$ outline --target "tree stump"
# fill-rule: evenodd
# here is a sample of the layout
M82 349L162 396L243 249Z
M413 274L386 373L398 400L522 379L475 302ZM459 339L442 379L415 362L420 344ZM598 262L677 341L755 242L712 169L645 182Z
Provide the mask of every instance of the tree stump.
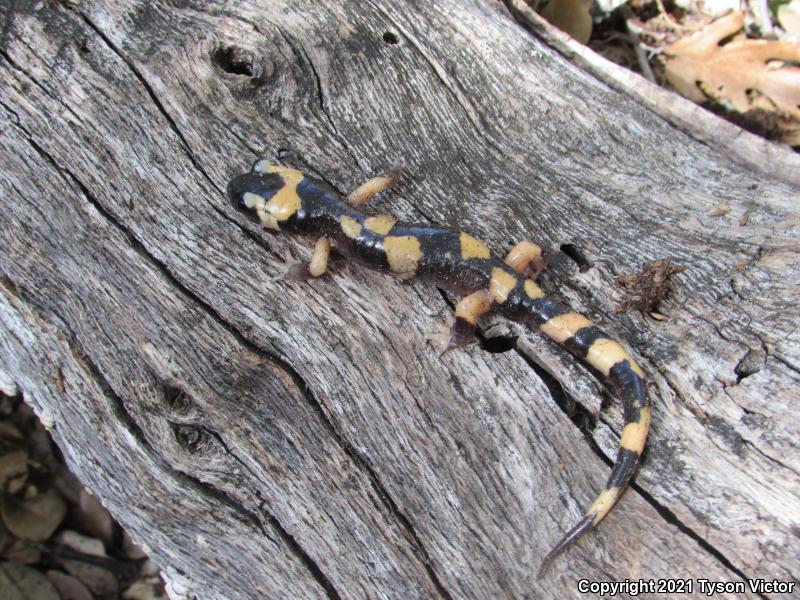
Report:
M454 2L156 2L2 2L0 184L3 195L0 354L2 366L47 423L70 465L163 567L173 586L206 598L585 598L577 582L675 578L738 582L750 577L796 581L800 570L800 418L796 404L800 373L797 156L750 136L673 96L636 81L530 19L520 2ZM471 232L501 254L520 238L536 240L554 256L541 285L630 345L646 372L654 405L651 439L635 484L601 526L535 580L539 561L602 488L620 434L621 408L591 373L538 333L490 322L484 344L438 356L425 338L450 312L453 299L432 288L341 263L331 276L308 283L275 282L283 261L309 255L309 242L261 230L233 211L224 195L226 181L261 156L304 169L344 192L400 160L406 165L402 185L375 201L374 208L406 220L444 224ZM660 306L665 322L630 311L613 314L627 294L615 280L665 256L685 268ZM769 597L749 590L735 598Z

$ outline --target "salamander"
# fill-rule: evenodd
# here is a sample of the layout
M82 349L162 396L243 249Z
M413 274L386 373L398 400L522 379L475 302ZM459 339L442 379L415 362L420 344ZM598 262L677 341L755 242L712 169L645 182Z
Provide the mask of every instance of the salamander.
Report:
M539 572L539 577L554 559L600 522L618 501L632 477L646 442L651 412L643 372L628 351L598 328L587 318L548 298L528 273L543 258L540 247L528 241L519 242L502 261L486 245L466 232L432 225L405 223L387 215L368 215L359 208L372 196L391 187L397 180L398 172L370 179L345 198L328 185L299 171L260 160L248 172L231 179L227 189L232 205L251 219L271 229L318 237L311 260L289 268L286 279L304 279L321 276L327 271L331 248L363 265L402 277L423 279L461 296L456 306L448 348L468 344L474 337L478 318L493 313L535 327L601 374L622 400L624 423L617 457L605 487L578 522L562 537L545 557Z

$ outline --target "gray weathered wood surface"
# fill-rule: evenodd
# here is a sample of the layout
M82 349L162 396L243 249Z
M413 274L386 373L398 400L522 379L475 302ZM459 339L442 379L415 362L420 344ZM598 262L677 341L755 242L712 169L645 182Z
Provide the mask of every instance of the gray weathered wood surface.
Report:
M746 576L796 580L800 575L800 415L796 408L800 372L797 156L742 133L731 143L730 127L699 111L689 122L686 102L657 110L619 85L581 70L522 28L503 4L488 1L396 2L13 2L2 0L0 65L0 236L0 361L49 425L71 465L175 580L190 581L204 598L580 598L575 581L678 577L736 581ZM520 330L519 350L493 354L475 347L438 357L424 339L451 310L441 292L346 265L314 283L275 283L282 261L308 256L308 242L265 232L246 222L226 204L224 184L260 156L283 157L346 191L400 159L407 165L402 186L375 201L375 208L409 220L445 223L468 230L500 253L523 236L538 241L556 255L543 285L629 343L648 373L655 406L650 445L635 486L598 530L560 560L541 582L533 577L541 557L601 489L620 429L620 408L587 371L539 335ZM624 297L614 278L664 255L687 267L662 309L667 322L612 311ZM558 249L568 243L580 250L591 267L582 271ZM556 399L597 425L582 433ZM724 201L731 213L713 218L708 210Z

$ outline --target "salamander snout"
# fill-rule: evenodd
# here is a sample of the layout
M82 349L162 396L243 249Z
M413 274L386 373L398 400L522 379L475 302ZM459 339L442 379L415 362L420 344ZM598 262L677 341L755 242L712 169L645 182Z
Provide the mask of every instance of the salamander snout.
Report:
M270 200L284 184L280 175L273 173L250 172L234 177L227 186L227 193L233 207L244 214L251 220L262 224L273 229L278 229L278 224L267 205Z

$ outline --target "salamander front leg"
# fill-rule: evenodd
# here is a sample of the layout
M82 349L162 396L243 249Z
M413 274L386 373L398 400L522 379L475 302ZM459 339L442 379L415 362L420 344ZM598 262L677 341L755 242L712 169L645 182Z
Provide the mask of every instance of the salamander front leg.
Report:
M397 184L400 178L402 169L402 165L398 164L390 168L388 172L384 175L373 178L363 183L347 196L348 203L355 207L359 207L366 203L372 196L388 189Z
M546 267L549 262L549 256L544 254L540 246L527 240L523 240L519 242L510 250L505 259L505 263L510 266L516 271L529 277L535 280L538 276Z
M312 257L310 261L293 263L288 266L285 273L277 279L287 281L302 281L322 276L327 271L331 248L331 243L328 238L322 237L317 242Z

